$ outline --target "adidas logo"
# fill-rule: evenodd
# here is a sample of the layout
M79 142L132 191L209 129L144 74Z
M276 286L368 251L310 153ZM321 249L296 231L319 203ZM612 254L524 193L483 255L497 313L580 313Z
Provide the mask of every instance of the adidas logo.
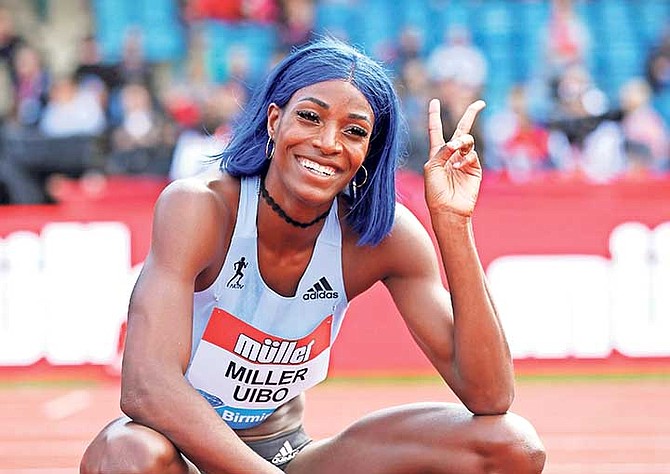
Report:
M293 459L297 455L299 451L294 450L289 441L287 439L284 443L277 454L272 458L272 464L279 465L287 462Z
M303 300L330 299L335 299L339 297L338 292L334 291L332 287L327 280L326 277L322 277L310 288L302 296Z

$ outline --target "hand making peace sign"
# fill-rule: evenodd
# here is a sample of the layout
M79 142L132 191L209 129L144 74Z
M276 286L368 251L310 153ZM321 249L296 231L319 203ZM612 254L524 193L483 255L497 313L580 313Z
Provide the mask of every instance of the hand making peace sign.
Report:
M482 176L482 168L477 153L474 148L474 139L470 132L478 114L485 106L484 101L479 100L469 105L459 122L450 140L445 143L440 114L440 103L438 99L432 99L429 104L428 119L429 143L430 141L429 159L424 166L425 194L429 209L433 212L450 212L461 216L468 217L472 216L477 199Z

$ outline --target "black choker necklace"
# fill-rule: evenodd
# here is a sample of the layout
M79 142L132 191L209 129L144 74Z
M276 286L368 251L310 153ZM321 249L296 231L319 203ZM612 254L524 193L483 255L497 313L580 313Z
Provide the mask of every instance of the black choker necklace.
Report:
M295 220L289 216L287 214L268 193L264 183L264 178L261 178L261 187L260 189L261 195L266 202L277 215L281 217L284 221L293 226L301 228L307 228L326 218L330 211L328 210L311 221L306 223L300 222Z

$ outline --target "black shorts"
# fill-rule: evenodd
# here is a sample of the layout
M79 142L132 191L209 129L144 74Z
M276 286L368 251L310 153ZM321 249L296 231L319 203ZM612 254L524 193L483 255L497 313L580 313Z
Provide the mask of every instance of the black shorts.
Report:
M269 462L285 471L286 467L304 447L306 447L312 440L306 433L301 425L299 428L270 438L257 441L245 441L246 444L254 451Z

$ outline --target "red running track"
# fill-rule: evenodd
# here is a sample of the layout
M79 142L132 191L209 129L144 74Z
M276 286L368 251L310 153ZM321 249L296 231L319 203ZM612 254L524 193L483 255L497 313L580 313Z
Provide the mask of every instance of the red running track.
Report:
M548 454L547 474L669 474L670 468L670 379L653 380L647 377L640 380L606 381L520 381L513 410L531 420L544 440ZM118 414L119 385L115 381L90 385L50 388L32 387L0 388L0 474L76 474L79 459L88 442L102 426ZM391 405L419 401L454 400L454 396L443 386L434 381L395 383L358 381L328 381L309 392L306 424L309 431L316 438L332 434L365 413Z

